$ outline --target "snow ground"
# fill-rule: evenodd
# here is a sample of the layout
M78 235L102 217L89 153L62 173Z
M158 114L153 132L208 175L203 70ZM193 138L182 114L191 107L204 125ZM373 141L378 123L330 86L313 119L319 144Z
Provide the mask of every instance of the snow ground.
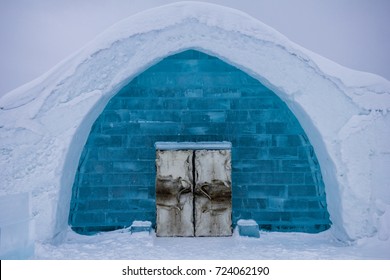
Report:
M239 236L236 231L231 237L168 238L156 237L154 231L150 234L143 232L131 234L127 229L98 234L93 236L82 236L69 230L66 241L58 245L43 243L37 243L35 247L35 259L43 260L48 259L66 260L70 259L105 260L169 260L176 259L180 260L191 259L195 260L206 259L220 259L253 260L257 259L278 260L311 260L322 259L343 260L390 259L390 241L380 241L376 238L362 239L354 243L348 244L340 242L333 238L329 230L318 234L269 232L260 232L260 239Z

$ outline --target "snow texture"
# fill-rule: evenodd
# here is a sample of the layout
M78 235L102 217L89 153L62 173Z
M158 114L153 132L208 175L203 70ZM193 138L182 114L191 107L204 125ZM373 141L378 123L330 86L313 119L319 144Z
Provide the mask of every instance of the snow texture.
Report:
M64 241L69 228L67 222L73 182L80 155L92 125L109 100L121 88L144 70L168 56L189 49L195 49L217 57L249 74L271 89L282 98L297 117L313 145L320 163L326 187L328 209L332 223L331 235L346 242L355 241L369 238L389 241L390 194L389 181L390 146L388 141L390 134L390 82L379 76L347 69L298 46L274 30L240 11L211 4L195 2L180 2L139 13L118 23L98 37L92 42L41 77L10 92L0 99L0 195L5 199L12 194L29 193L31 213L36 226L33 240L56 242Z
M226 259L239 260L278 259L287 260L291 259L295 260L330 259L342 260L379 259L389 259L390 245L375 238L361 239L351 246L335 239L329 231L317 234L297 233L260 232L260 238L239 236L237 228L232 237L201 237L197 238L187 237L176 238L168 237L156 237L154 232L141 232L130 234L127 228L113 232L103 233L93 236L83 236L70 231L65 241L59 245L55 245L48 243L39 243L36 247L34 259L70 259L137 260L189 260L193 259L208 260L222 260Z
M237 225L240 226L257 226L257 225L256 221L255 221L251 219L241 219L237 221Z

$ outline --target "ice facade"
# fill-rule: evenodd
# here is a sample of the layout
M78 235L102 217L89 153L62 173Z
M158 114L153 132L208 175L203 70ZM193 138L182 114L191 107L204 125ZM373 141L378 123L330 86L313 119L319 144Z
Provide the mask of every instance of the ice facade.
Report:
M173 54L193 49L212 55L250 75L254 82L259 82L278 96L288 107L299 122L315 151L325 187L327 208L331 222L330 234L340 240L350 242L372 237L388 241L390 237L389 217L390 209L389 172L387 167L390 160L390 82L378 76L345 68L302 48L274 30L240 11L208 3L186 1L152 9L130 17L113 26L83 48L42 76L0 98L0 197L12 200L14 195L28 194L31 209L30 215L35 225L32 234L33 241L50 242L63 242L69 229L69 217L73 186L82 153L93 125L110 101L124 93L118 92L147 69ZM220 113L206 116L210 121L210 128L220 130L218 121L225 116ZM227 106L237 105L231 96L218 103L219 111L225 111ZM156 131L161 128L145 121L134 125ZM205 126L193 126L191 134L200 136ZM238 148L236 143L232 145L233 162ZM250 126L241 125L237 128L254 132ZM7 204L5 211L14 211L14 204ZM270 203L275 209L281 207L277 200ZM243 171L252 172L246 165L238 165ZM284 129L283 124L279 127L272 125L265 129ZM115 137L98 141L123 141ZM289 166L286 161L284 168L305 168L297 166ZM16 236L24 230L19 228L12 233ZM174 132L174 124L167 123L167 127ZM119 129L112 120L113 127L104 129ZM159 110L163 117L168 117L165 111ZM194 91L186 93L196 95L201 93ZM170 106L179 106L180 100ZM277 151L270 148L269 153ZM139 193L145 195L146 189ZM233 173L233 185L236 179Z
M326 197L320 167L313 148L300 124L288 107L275 93L247 74L213 56L194 50L189 50L168 57L140 74L114 96L94 123L81 156L73 187L69 223L75 231L86 234L126 227L136 220L151 220L155 225L156 217L155 186L156 174L155 162L156 158L155 145L164 147L164 142L180 142L184 149L190 142L232 142L232 169L233 225L240 219L254 219L264 230L318 232L329 228L330 223L326 205Z

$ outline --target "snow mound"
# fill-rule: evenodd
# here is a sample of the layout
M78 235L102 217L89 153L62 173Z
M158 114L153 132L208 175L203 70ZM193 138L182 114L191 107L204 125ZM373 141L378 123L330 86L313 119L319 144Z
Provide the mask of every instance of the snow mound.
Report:
M390 82L378 76L347 69L315 54L291 42L287 38L255 19L237 10L216 5L196 2L179 2L140 13L120 22L100 35L92 42L41 77L9 93L0 99L0 196L22 193L29 193L31 200L32 215L36 225L35 240L63 240L67 231L67 221L73 181L81 152L93 123L112 96L127 83L147 68L168 56L189 49L195 49L215 56L237 67L257 79L281 97L297 117L316 151L325 182L333 235L345 241L375 236L387 239L390 231L384 217L389 217L390 195L388 167L390 163L390 146L388 142L390 134Z

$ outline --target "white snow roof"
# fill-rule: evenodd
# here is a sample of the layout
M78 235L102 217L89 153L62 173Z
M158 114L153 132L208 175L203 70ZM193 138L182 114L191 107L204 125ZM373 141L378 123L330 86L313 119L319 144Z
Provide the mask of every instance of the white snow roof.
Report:
M389 109L390 104L388 100L390 89L390 81L378 75L349 69L310 51L290 41L285 36L254 18L238 10L213 4L198 2L186 1L155 8L140 13L123 20L111 27L82 49L41 77L17 89L10 92L0 101L3 108L18 106L34 98L32 92L35 85L40 84L55 73L61 72L61 79L66 76L63 67L71 71L72 67L76 67L100 51L110 48L115 42L136 36L168 29L193 22L212 28L220 28L226 31L235 32L241 36L246 36L256 39L265 44L269 44L283 49L299 59L304 61L315 70L331 79L339 85L347 88L346 92L354 102L367 109ZM164 44L157 47L164 52ZM173 49L165 49L169 54ZM200 35L195 33L193 40ZM186 30L191 33L191 29ZM28 93L24 99L24 94Z

